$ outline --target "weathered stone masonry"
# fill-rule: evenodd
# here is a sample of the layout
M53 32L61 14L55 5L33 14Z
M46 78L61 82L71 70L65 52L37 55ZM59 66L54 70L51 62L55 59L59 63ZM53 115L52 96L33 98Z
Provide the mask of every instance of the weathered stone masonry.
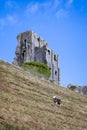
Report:
M58 59L58 55L57 55L48 47L48 43L45 41L39 36L35 33L31 31L28 31L21 33L17 36L18 46L17 44L15 55L16 53L16 58L14 58L14 62L13 63L18 66L21 66L23 62L33 62L31 61L41 62L47 64L51 70L51 73L50 80L54 81L54 82L59 84L59 74Z

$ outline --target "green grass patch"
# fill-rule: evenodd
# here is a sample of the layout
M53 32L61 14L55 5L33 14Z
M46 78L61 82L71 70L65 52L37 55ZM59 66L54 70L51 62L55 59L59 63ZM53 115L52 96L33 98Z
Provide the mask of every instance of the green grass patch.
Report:
M22 65L23 68L28 69L29 69L42 75L46 77L47 78L49 78L51 73L49 68L46 64L39 62L24 62Z

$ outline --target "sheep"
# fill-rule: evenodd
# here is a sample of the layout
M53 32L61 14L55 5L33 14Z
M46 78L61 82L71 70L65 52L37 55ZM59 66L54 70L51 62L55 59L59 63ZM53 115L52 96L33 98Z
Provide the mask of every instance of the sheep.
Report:
M62 102L61 99L59 99L55 96L53 96L53 99L54 103L58 104L59 106Z

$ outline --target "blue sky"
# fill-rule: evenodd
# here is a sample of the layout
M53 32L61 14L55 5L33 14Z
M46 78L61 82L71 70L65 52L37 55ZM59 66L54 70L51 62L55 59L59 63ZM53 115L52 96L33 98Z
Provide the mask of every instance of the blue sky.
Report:
M27 31L28 30L32 30L42 37L45 40L49 43L49 47L56 53L59 55L60 78L61 79L60 83L65 87L69 84L82 85L87 85L87 61L86 57L87 45L87 0L24 0L26 1L18 0L0 0L0 59L2 59L8 62L12 63L13 59L15 56L15 49L17 45L17 43L16 36L21 32Z

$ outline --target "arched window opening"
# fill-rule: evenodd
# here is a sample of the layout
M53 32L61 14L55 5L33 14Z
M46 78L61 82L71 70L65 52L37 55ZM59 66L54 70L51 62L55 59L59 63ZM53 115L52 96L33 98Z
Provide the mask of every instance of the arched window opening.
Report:
M54 55L54 60L57 61L57 57L58 56Z
M41 37L37 38L38 42L40 42L40 38Z
M48 50L48 54L50 55L50 50Z

